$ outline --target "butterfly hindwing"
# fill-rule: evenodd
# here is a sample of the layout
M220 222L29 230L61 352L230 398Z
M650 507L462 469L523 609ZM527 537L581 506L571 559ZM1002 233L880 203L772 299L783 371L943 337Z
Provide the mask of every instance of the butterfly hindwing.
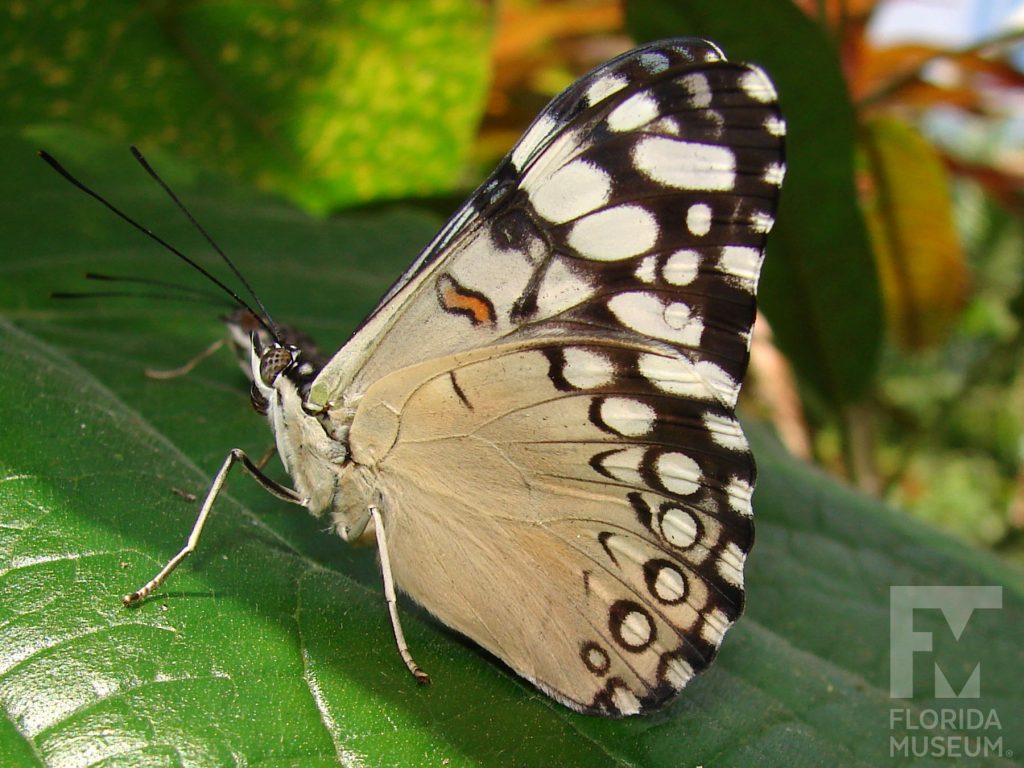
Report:
M352 421L347 438L358 489L372 488L386 525L394 579L402 589L450 626L481 644L557 699L578 710L620 716L661 707L710 662L743 605L743 562L752 543L753 460L733 410L747 362L759 269L783 174L781 121L770 81L758 68L730 63L709 43L688 40L657 43L626 54L585 77L552 102L499 167L399 281L357 335L322 372L314 385L329 393L338 423Z
M386 509L394 574L402 589L448 624L474 639L560 700L577 709L619 715L661 705L712 660L724 631L742 610L742 561L752 539L748 500L753 468L739 432L730 433L730 449L708 442L707 419L722 412L655 393L635 368L637 351L624 345L580 338L559 343L509 344L418 364L385 377L367 391L350 432L356 462L366 467Z

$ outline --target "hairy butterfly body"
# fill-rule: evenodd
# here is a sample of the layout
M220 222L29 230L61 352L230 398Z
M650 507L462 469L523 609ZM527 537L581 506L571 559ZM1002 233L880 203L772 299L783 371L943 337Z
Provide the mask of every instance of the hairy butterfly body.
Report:
M506 158L398 281L344 347L322 369L271 333L252 334L253 403L271 422L281 459L295 484L294 492L267 480L239 450L231 453L207 498L187 548L128 602L144 598L189 553L232 462L241 460L269 491L330 518L339 535L350 541L374 526L393 625L405 663L423 680L401 637L392 584L448 625L482 645L555 699L576 710L610 716L630 715L662 707L711 662L743 605L743 565L753 537L750 500L756 470L733 409L747 362L759 270L784 171L782 122L771 82L758 68L729 62L713 44L684 38L651 44L626 53L585 76L549 104Z

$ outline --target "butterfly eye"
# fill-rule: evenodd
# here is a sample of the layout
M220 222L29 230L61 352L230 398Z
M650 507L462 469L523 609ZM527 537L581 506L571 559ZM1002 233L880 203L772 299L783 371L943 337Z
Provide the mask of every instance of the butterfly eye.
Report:
M276 346L267 350L262 354L260 362L260 378L265 386L272 386L279 374L292 364L294 357L293 351L284 347Z

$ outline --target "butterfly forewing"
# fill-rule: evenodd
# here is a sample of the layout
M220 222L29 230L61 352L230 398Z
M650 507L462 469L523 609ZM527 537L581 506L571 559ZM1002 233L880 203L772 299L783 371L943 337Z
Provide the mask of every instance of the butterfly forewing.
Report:
M397 584L443 621L489 649L538 686L575 709L617 716L653 709L665 703L710 662L743 604L742 568L753 537L750 503L755 467L733 409L747 361L759 269L783 174L782 127L771 82L756 68L727 62L718 49L702 41L667 41L625 54L585 77L551 103L495 172L396 285L368 323L320 375L316 385L355 416L347 437L360 482L379 494Z

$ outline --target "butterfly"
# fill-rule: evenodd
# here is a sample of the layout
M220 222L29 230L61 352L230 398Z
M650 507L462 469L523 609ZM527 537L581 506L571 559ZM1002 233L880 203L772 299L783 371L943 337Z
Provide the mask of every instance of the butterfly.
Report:
M711 663L744 605L743 566L753 540L751 500L756 468L734 408L748 359L758 277L784 174L784 124L771 80L758 67L729 62L716 45L700 39L670 39L631 50L590 72L549 103L506 157L398 280L344 346L326 364L286 338L262 308L254 314L260 325L248 338L254 408L267 416L293 490L271 480L238 448L230 453L203 504L187 546L126 603L142 601L191 552L231 467L239 461L270 492L328 519L346 542L372 531L378 547L386 599L400 655L418 680L427 681L405 642L397 610L396 587L448 626L476 642L552 698L577 711L619 718L659 709Z

